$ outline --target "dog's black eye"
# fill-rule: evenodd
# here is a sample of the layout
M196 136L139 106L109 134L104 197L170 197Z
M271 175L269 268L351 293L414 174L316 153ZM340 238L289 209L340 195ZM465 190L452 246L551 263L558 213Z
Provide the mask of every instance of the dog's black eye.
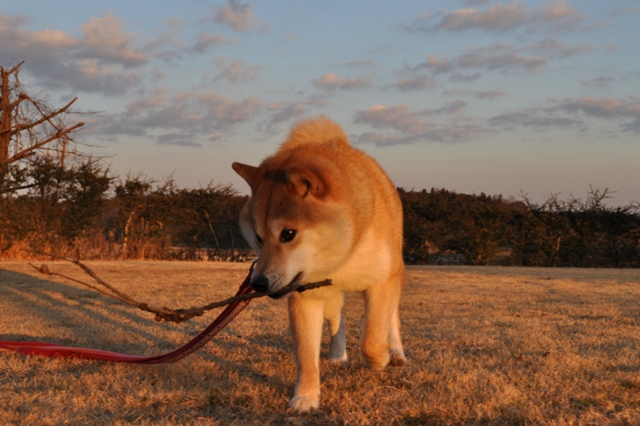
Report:
M263 243L263 239L257 234L255 236L258 243L261 244Z
M283 229L280 236L280 242L285 243L291 242L295 237L296 235L296 231L291 229Z

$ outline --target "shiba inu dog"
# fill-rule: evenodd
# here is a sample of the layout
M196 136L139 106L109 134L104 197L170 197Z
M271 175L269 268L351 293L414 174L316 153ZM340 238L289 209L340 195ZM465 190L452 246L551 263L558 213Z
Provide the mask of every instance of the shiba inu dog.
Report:
M330 332L330 360L347 361L344 322L341 315L345 292L361 292L365 303L365 321L361 344L362 355L373 369L382 369L388 364L403 365L406 361L401 340L398 306L405 279L405 269L402 257L402 206L396 189L378 163L363 152L350 146L341 127L324 116L299 123L291 131L289 137L275 154L267 158L257 167L233 162L233 168L249 184L252 194L242 211L240 222L242 233L259 256L251 280L254 290L272 295L287 286L330 278L333 285L290 295L288 301L291 330L293 334L298 372L294 395L288 405L293 411L304 412L319 407L320 388L319 359L323 319L327 320Z

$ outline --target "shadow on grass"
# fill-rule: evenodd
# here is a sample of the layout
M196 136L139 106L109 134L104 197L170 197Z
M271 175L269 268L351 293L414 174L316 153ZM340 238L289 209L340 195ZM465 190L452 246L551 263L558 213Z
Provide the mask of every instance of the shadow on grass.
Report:
M127 348L141 350L150 344L155 347L172 347L170 342L140 328L136 324L147 326L155 321L145 319L132 308L123 305L119 302L94 292L12 271L0 270L0 296L5 303L12 304L23 316L22 320L46 324L48 328L65 330L67 335L76 331L80 332L72 337L60 337L42 333L35 328L32 335L23 336L32 340L78 345L99 345L101 349L115 350L105 334L95 334L107 328L116 329L130 337ZM161 329L180 331L179 327L167 323L157 324ZM10 330L2 330L2 339L7 340L13 339Z
M19 341L39 341L55 343L73 347L84 347L111 351L131 355L156 355L173 350L192 339L206 325L190 323L175 324L155 322L149 313L140 311L93 291L12 271L0 269L0 310L4 307L20 314L0 322L0 340ZM217 373L226 377L237 376L256 385L269 388L280 394L289 394L293 383L286 383L277 376L266 374L252 362L237 362L237 356L225 356L247 350L255 353L257 347L270 344L239 336L231 329L226 329L193 356L217 365ZM184 387L188 391L192 384L210 380L216 381L216 375L204 377L195 371L180 368ZM88 375L98 366L111 364L87 360L85 366ZM155 366L134 366L135 369L153 369ZM12 353L8 351L0 350L0 355ZM25 332L25 326L31 328Z
M24 322L33 323L33 330L26 333L11 332L11 321L5 321L4 329L0 329L0 339L19 341L41 341L73 346L79 346L118 352L124 350L128 354L156 354L174 349L187 342L207 325L188 323L177 324L164 322L156 322L149 313L141 311L93 291L16 272L0 269L0 301L20 313L21 329L24 330ZM173 341L161 336L168 333L182 335Z

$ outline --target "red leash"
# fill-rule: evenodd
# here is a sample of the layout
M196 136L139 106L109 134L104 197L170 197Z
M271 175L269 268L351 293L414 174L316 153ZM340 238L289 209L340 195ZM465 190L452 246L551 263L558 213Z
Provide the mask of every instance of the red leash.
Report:
M0 349L4 349L27 355L35 355L51 357L76 358L140 364L155 364L176 362L200 349L240 313L248 304L250 300L232 302L224 310L208 327L192 340L181 347L169 353L147 357L128 355L107 351L84 348L67 347L52 343L42 342L17 342L0 340ZM250 283L251 271L241 285L235 296L253 293Z

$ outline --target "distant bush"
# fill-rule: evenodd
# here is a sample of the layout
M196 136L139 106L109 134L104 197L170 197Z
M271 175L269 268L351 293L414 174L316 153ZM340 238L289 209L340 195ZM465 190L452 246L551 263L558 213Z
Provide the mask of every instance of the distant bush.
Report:
M254 255L241 235L238 225L239 212L247 199L229 186L211 184L197 189L179 188L171 178L160 184L142 176L115 177L95 159L78 161L64 167L51 160L37 159L23 166L11 168L0 183L0 253L7 257L24 257L23 247L86 259L161 259L242 261ZM611 192L591 189L586 199L561 200L554 194L538 206L527 198L505 200L501 196L467 195L441 189L410 191L398 189L404 208L404 258L410 264L450 264L640 268L640 206L610 207L604 203Z
M0 199L0 249L6 257L24 257L19 248L27 248L87 259L124 259L245 260L251 251L240 234L237 224L240 210L246 199L230 187L210 184L203 188L193 189L178 188L172 180L157 185L149 179L139 176L128 176L124 181L113 177L95 161L89 160L65 167L50 161L33 161L15 172L16 178L6 179L13 186L18 179L34 182L18 191L4 190Z
M541 205L534 204L524 195L521 201L506 201L501 196L471 195L458 194L445 190L399 191L404 207L405 229L405 260L409 263L440 263L573 267L640 267L640 209L637 204L621 207L609 207L604 202L611 192L592 189L585 200L573 197L566 201L560 200L557 195L552 195Z

